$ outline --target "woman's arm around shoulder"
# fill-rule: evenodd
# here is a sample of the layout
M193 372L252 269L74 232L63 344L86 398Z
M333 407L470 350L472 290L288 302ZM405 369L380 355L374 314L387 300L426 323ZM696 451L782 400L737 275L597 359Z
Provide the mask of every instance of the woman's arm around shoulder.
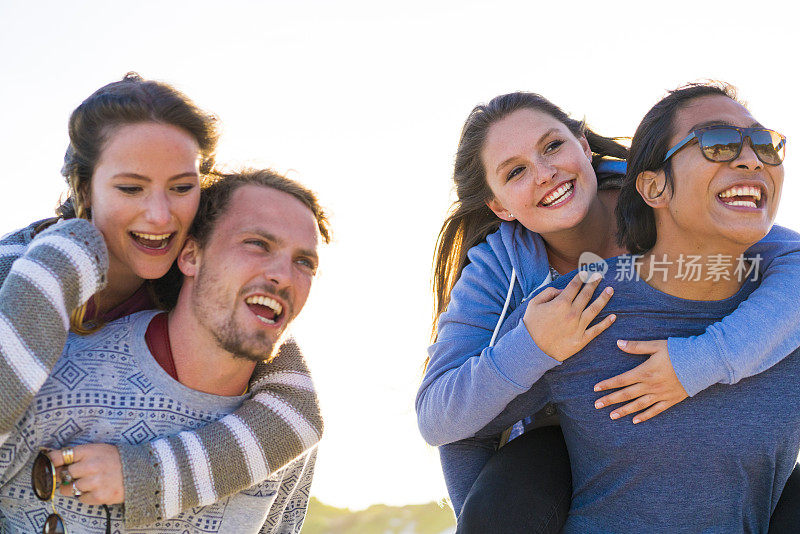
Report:
M770 368L800 347L800 289L797 282L800 278L800 233L775 225L769 234L746 252L745 257L751 259L752 272L743 271L743 276L760 276L760 284L736 310L722 320L709 326L703 335L686 338L668 338L668 350L675 372L688 395L692 396L716 383L732 384Z
M119 449L123 468L126 526L137 526L172 517L193 507L207 505L261 482L316 446L321 438L323 427L318 401L307 365L297 344L290 340L282 345L277 356L268 363L256 366L251 383L251 396L234 412L217 421L195 430L137 445L121 445Z
M62 352L67 339L70 313L103 287L108 266L107 250L101 233L88 221L81 219L70 219L54 224L34 237L37 226L44 221L5 236L0 242L0 351L0 405L4 408L0 414L0 444L27 407L46 379Z
M494 346L489 346L494 331L503 310L511 281L512 265L516 263L515 274L518 281L514 284L507 314L518 307L527 293L535 289L545 278L549 270L546 254L538 236L532 237L529 233L522 239L506 231L511 226L506 226L469 251L469 261L452 291L448 308L439 318L437 339L429 349L430 359L416 401L419 428L424 439L432 445L441 445L471 436L499 414L510 400L526 390L546 371L559 363L536 346L522 321L498 340ZM518 262L514 255L525 258Z

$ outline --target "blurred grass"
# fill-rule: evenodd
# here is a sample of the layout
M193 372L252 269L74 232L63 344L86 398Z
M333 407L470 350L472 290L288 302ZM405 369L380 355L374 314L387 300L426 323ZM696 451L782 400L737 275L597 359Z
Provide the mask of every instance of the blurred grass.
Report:
M427 504L398 507L383 505L374 505L364 510L358 511L338 508L324 504L312 497L302 531L303 534L443 534L455 532L455 520L449 507L432 502Z

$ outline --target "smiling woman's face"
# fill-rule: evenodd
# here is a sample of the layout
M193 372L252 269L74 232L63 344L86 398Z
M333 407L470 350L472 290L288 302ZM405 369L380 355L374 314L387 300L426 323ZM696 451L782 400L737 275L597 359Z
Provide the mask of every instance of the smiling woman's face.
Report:
M510 114L492 125L489 129L482 152L482 159L488 184L495 197L487 205L503 220L515 218L530 230L543 234L573 228L584 219L597 195L597 180L591 164L591 151L585 137L577 137L562 123L547 113L531 109L521 109Z
M671 195L668 191L664 193L668 201L669 217L662 217L661 224L668 223L684 235L707 242L725 242L748 246L760 240L770 229L774 221L781 194L784 176L784 165L770 166L760 161L754 152L749 139L745 139L739 156L731 162L712 162L704 157L695 140L670 157L674 188ZM732 99L718 94L692 100L676 113L672 128L671 147L698 127L716 124L722 124L743 127L761 126L747 109Z
M146 122L120 126L112 131L104 146L92 176L88 205L91 210L92 221L103 234L109 251L110 271L126 278L155 279L165 275L179 253L197 210L200 196L199 179L199 166L200 156L198 144L192 136L180 128L156 122Z

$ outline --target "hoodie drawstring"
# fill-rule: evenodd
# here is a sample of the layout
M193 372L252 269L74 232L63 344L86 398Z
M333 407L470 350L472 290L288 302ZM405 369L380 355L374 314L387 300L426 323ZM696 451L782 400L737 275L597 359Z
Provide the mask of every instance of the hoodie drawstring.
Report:
M490 347L494 346L495 341L507 312L510 302L516 277L515 269L512 266L512 271L508 290L505 303L493 333L489 346ZM539 286L523 299L523 302L540 289L553 281L552 275L548 271L548 274Z
M513 292L513 288L516 277L516 273L514 268L512 266L512 271L509 285L503 309L497 323L495 328L490 342L489 347L493 346L507 311L511 298Z

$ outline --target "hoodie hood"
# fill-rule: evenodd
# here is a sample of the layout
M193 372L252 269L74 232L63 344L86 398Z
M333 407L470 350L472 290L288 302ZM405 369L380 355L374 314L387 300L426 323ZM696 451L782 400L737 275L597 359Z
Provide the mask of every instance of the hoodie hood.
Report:
M544 283L548 283L550 272L549 263L544 242L539 234L532 232L516 221L502 223L499 230L487 237L487 241L495 241L494 236L500 237L498 244L502 246L504 254L507 258L509 267L514 271L516 280L515 285L519 288L521 295L519 302L527 298ZM495 252L499 252L494 242L490 242Z
M536 233L530 231L521 224L515 221L501 223L499 230L487 237L487 243L500 261L509 280L503 307L493 331L489 346L494 346L498 333L512 303L514 309L538 289L551 281L549 264L543 239Z

